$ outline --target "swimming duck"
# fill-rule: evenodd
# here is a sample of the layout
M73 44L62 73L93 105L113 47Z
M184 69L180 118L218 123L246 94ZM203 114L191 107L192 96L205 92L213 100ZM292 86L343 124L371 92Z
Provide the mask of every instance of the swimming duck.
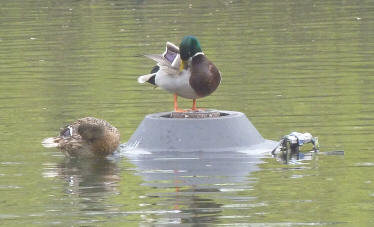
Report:
M63 151L66 156L105 156L111 154L119 147L120 141L120 134L117 128L116 128L106 121L92 117L85 117L74 122L62 128L61 128L59 136L47 138L43 140L42 145L47 148L56 147Z
M219 71L215 65L210 61L202 51L200 44L197 38L193 36L185 36L178 47L168 41L166 44L166 51L161 55L147 55L145 56L157 62L157 64L152 70L150 74L145 75L138 77L138 82L143 83L148 82L174 94L174 111L179 112L184 112L185 110L178 108L177 97L180 96L189 99L193 99L192 110L198 110L196 106L196 99L204 97L209 95L217 89L221 81L221 76Z

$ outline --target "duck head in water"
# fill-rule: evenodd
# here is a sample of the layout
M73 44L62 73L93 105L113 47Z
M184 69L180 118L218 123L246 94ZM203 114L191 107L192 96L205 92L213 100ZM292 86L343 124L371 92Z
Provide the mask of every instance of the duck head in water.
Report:
M93 157L98 156L106 156L113 153L119 146L120 142L120 134L117 128L116 128L106 121L92 117L85 117L70 124L61 129L59 136L47 138L43 140L42 145L48 148L55 147L60 149L67 156L89 156Z

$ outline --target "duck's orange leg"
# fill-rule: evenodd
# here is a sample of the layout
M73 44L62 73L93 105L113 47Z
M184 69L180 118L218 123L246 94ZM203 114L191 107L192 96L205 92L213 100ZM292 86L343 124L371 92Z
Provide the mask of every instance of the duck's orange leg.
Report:
M179 109L178 106L177 98L177 94L174 94L174 111L177 112L185 112L185 110L183 109Z
M203 108L197 108L196 103L196 99L193 99L193 102L191 110L194 111L205 111L205 109Z
M194 111L197 110L196 105L196 99L193 99L193 104L191 109Z

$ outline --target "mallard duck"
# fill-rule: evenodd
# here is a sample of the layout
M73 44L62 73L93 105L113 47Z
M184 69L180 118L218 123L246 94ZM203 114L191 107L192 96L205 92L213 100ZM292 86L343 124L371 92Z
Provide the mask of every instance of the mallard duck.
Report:
M200 44L197 38L193 36L185 36L179 46L179 48L173 44L169 42L166 43L166 51L161 55L146 55L146 57L156 61L157 65L152 70L150 74L145 75L138 77L138 82L143 83L148 82L174 94L174 111L181 112L186 111L178 108L177 97L180 96L189 99L193 99L192 110L197 110L196 103L196 99L204 97L209 95L217 89L221 81L221 76L219 71L215 65L210 61L202 51Z
M111 154L119 147L120 141L120 134L117 128L116 128L106 121L92 117L85 117L74 122L62 128L61 128L59 136L47 138L43 140L42 145L47 148L56 147L62 150L66 156L105 156Z

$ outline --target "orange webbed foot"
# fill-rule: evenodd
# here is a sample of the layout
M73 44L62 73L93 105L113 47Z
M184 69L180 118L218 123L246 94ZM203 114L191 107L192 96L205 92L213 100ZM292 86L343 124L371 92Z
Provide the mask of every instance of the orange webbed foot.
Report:
M201 108L197 108L191 109L193 108L189 109L188 108L187 112L205 112L206 110L207 109Z
M187 110L179 108L175 108L174 111L175 112L184 113L185 112L189 112Z
M193 99L193 104L191 109L190 110L190 111L197 112L203 112L207 109L201 108L197 108L196 105L196 99Z

